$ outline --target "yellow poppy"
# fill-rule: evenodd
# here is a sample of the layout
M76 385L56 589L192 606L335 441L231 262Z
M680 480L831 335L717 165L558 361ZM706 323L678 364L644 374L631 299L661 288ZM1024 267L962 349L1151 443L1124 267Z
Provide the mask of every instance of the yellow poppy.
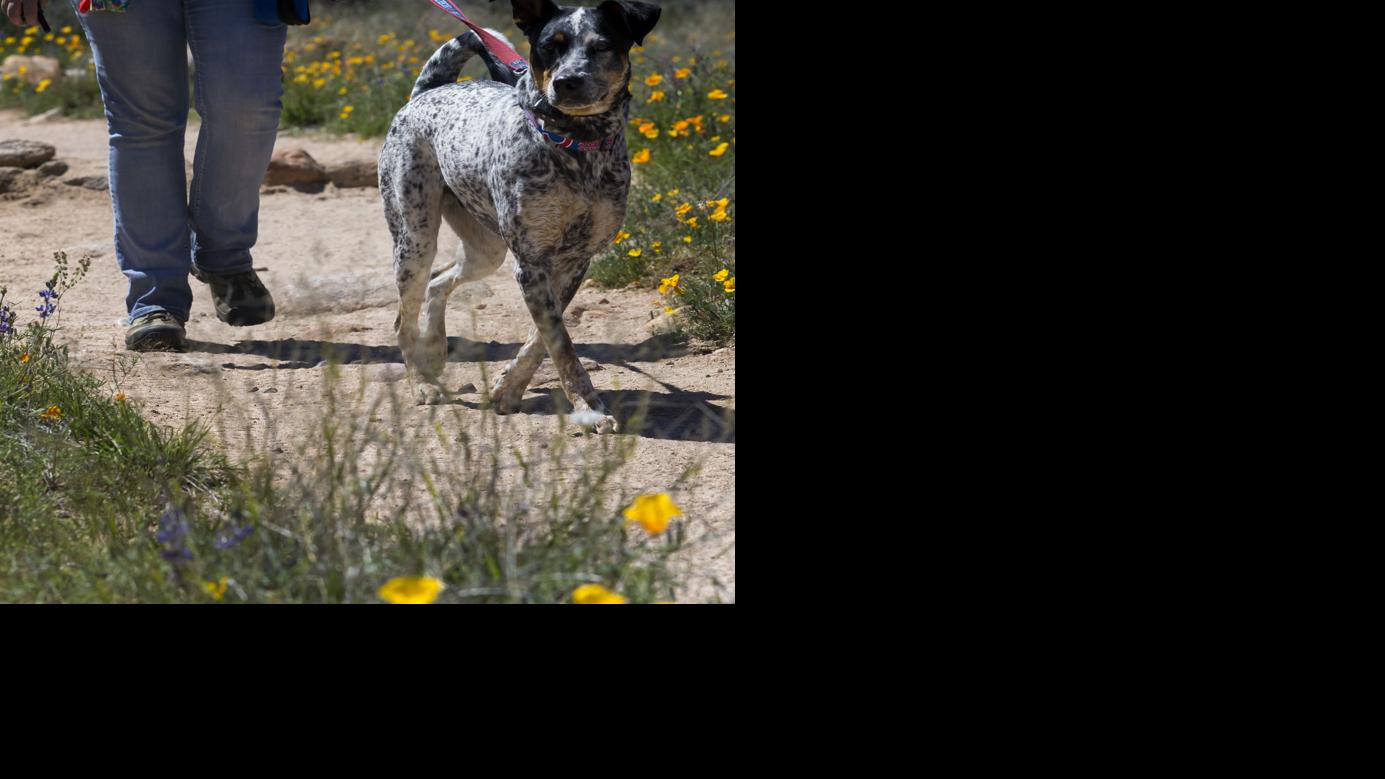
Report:
M637 522L647 531L653 534L664 533L672 517L683 515L682 509L674 503L668 494L663 493L637 497L632 505L626 508L623 514L627 521Z
M629 602L628 598L596 584L578 586L572 593L573 603L586 605L597 604L625 604Z
M444 587L443 582L433 577L397 577L390 580L380 588L377 593L381 598L395 604L428 604L434 602Z

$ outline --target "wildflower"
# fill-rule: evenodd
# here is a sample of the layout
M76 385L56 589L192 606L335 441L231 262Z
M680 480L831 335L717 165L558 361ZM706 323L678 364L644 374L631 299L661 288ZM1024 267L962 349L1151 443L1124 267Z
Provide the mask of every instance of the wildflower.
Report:
M659 135L659 131L653 123L647 123L639 128L641 132L646 138L653 139Z
M632 234L622 229L617 231L617 233L612 243L619 244L624 240L630 238Z
M663 101L666 96L665 92L659 90L655 90L650 95L647 100L648 103Z
M124 392L117 392L114 397L114 401L122 403L126 401L127 397Z
M711 90L707 95L708 98L718 100L727 98L728 94L719 88Z
M713 275L713 279L718 282L724 282L729 275L729 269L723 269Z
M180 509L170 504L169 509L159 518L159 529L154 538L165 548L160 551L160 555L167 561L191 560L193 556L186 546L186 538L190 527L186 514Z
M729 203L729 198L723 198L719 200L710 200L706 201L706 206L709 208L719 208L724 209Z
M27 364L30 360L30 354L26 351L21 353L18 359L21 364Z
M647 531L653 534L659 534L666 530L671 518L683 515L682 509L674 503L668 494L664 493L640 496L622 513L628 522L637 522Z
M678 289L680 278L680 274L674 274L672 277L661 279L658 290L661 295L667 294L672 289Z
M653 87L658 86L663 80L662 75L655 73L657 74L652 74L646 78L644 83L648 86Z
M708 217L711 221L721 222L725 221L730 218L724 207L720 207Z
M683 79L688 77L691 72L691 68L680 68L675 71L674 76L678 79Z
M381 598L395 604L428 604L434 602L444 587L442 580L431 577L395 577L380 587L377 593Z
M640 257L642 253L641 249L636 248L629 250L628 255L636 258Z
M660 202L663 198L663 193L656 193L651 198L652 202Z
M717 117L717 121L722 123L729 122L731 118L730 114L724 114Z
M632 157L632 162L636 164L644 164L649 162L651 157L650 151L647 147L643 148Z
M735 292L735 278L733 275L731 278L724 282L724 290L727 294L731 294Z
M342 86L338 91L338 95L346 95L348 92L348 87Z
M697 228L698 226L697 222L699 217L694 216L685 221L687 225L692 228Z
M60 407L56 405L52 405L44 411L40 413L40 418L47 420L55 420L61 418L61 411Z
M214 543L214 547L219 550L229 549L242 541L254 532L254 527L250 525L245 525L229 533L221 532Z
M210 581L204 581L201 586L214 600L221 600L226 593L228 581L228 577L221 577L218 581L214 582Z
M52 83L51 79L43 79L36 85L35 90L36 93L41 93L45 91Z
M692 209L691 203L683 202L675 211L676 215L681 218L685 214Z
M671 315L674 313L675 309L669 306L664 306L663 309L665 313Z
M315 89L320 89L326 84L326 80L321 78L313 80L312 84Z
M573 591L572 596L574 603L586 605L599 604L627 604L630 600L624 596L606 589L599 585L589 584L580 586Z
M687 243L691 243L693 239L691 235L687 235L682 238L683 242Z
M708 152L709 156L718 157L723 156L729 147L728 142L722 142L715 148Z
M679 194L680 189L677 188L670 190L666 193L668 197L673 197Z

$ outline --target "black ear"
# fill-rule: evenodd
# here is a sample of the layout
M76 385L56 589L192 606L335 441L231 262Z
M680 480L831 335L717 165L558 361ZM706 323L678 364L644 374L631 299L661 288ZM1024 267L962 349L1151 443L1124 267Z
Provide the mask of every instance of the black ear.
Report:
M648 3L611 0L607 0L597 8L600 12L619 22L636 45L643 45L644 38L652 30L659 18L661 11L659 7Z
M514 19L517 27L527 35L532 35L541 25L559 11L558 6L551 0L511 0Z

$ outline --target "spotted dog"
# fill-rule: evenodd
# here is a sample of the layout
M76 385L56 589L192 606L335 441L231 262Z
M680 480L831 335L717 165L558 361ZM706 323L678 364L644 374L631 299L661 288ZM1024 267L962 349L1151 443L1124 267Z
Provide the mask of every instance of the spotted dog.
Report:
M423 402L437 402L449 396L438 380L448 351L444 317L448 297L457 286L493 273L512 252L516 277L534 325L525 343L490 388L490 405L499 413L513 413L545 355L552 358L576 417L602 433L618 430L581 364L562 317L586 273L593 254L610 243L623 223L631 171L624 133L629 113L630 48L641 43L659 18L660 8L645 3L607 1L594 8L561 8L549 0L512 0L514 20L531 44L530 70L516 78L469 32L441 46L422 70L409 103L396 115L380 154L379 185L394 244L394 267L401 303L395 328L407 367L419 380ZM430 277L440 226L444 219L462 240L454 263ZM461 66L473 56L483 57L492 79L456 83Z

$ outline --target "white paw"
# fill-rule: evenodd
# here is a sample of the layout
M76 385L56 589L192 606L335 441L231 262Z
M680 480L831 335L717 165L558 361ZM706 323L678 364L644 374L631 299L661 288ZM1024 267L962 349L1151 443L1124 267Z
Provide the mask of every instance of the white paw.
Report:
M585 429L589 429L598 434L616 433L620 430L617 420L612 416L589 409L581 409L573 412L569 417L571 421Z
M422 384L417 387L416 394L417 398L416 401L418 405L434 405L445 404L451 400L445 390L437 386L429 384Z

